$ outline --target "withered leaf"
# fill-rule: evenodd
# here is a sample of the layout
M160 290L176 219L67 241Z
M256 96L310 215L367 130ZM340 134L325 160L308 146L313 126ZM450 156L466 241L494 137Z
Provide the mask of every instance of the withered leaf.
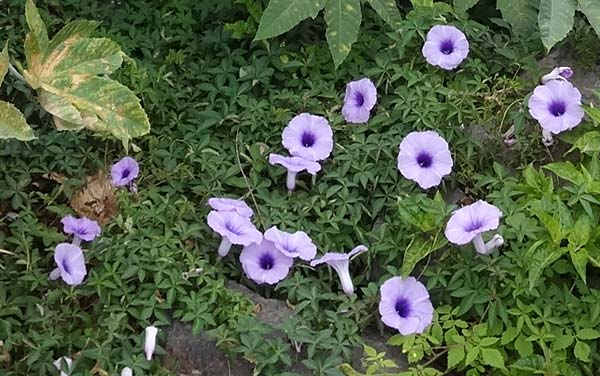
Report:
M73 209L78 215L87 217L97 221L101 224L105 224L111 221L115 217L118 212L118 205L116 197L116 188L112 185L108 175L103 171L99 171L98 173L87 178L86 185L74 195L70 204Z

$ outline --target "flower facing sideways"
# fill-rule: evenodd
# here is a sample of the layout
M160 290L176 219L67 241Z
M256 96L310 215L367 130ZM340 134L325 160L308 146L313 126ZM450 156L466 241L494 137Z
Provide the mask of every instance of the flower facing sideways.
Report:
M359 245L350 252L346 253L329 252L322 256L321 258L311 261L310 265L314 267L321 264L326 264L332 267L337 272L343 290L346 295L352 295L354 292L354 287L352 279L350 275L349 266L350 260L356 256L368 250L368 248L363 245Z
M573 70L569 67L556 67L549 73L543 76L541 79L542 84L544 84L552 80L566 80L570 79L573 75Z
M253 210L242 200L226 198L210 198L208 201L209 206L213 209L217 211L226 212L235 212L241 216L249 218L253 216Z
M381 298L379 305L379 310L383 323L388 326L397 329L403 335L407 335L415 333L422 333L432 323L434 309L429 297L429 293L423 284L419 282L413 277L404 278L400 277L393 277L386 281L380 288Z
M144 351L147 361L151 361L152 359L156 344L156 338L158 333L158 329L154 326L149 326L145 328Z
M277 154L269 154L269 163L273 165L281 165L287 169L286 187L291 191L295 190L297 174L302 171L306 171L312 175L315 175L321 169L321 165L317 162L304 159L304 158L292 156L293 157L287 157Z
M121 372L121 376L133 376L133 370L129 367L124 367Z
M347 122L352 123L365 123L369 120L370 112L376 104L377 98L377 91L375 86L371 80L367 78L364 78L359 80L348 83L346 87L346 91L344 100L344 104L342 108L342 114Z
M140 170L138 164L136 160L130 157L125 157L111 167L111 172L112 184L116 187L130 186L129 187L131 191L135 191L135 186L134 181L139 175Z
M275 284L284 279L287 275L293 263L293 259L285 255L277 248L273 242L264 239L259 243L254 243L244 247L240 255L240 260L243 269L248 278L259 284Z
M398 168L403 176L408 179L415 181L421 188L426 189L439 185L443 177L447 175L452 171L453 161L449 149L448 144L437 132L431 131L424 131L422 132L411 132L401 141L397 160Z
M287 148L291 155L311 161L318 161L326 159L330 154L333 149L333 132L327 120L321 116L317 116L306 113L302 113L292 119L282 133L282 140L283 146Z
M74 237L74 244L78 245L81 240L86 241L93 241L96 237L100 235L101 229L97 222L86 217L76 218L70 215L66 215L61 221L63 225L63 231L68 234L72 234Z
M81 284L87 273L83 252L79 246L67 243L61 243L56 246L54 256L57 267L50 274L50 279L54 280L60 277L66 283L73 286Z
M249 218L240 215L234 212L228 212L212 211L208 214L207 221L208 225L223 238L219 246L218 251L219 257L226 257L233 244L246 246L252 243L260 242L262 239L262 234L256 228Z
M422 53L428 63L446 70L451 70L456 68L467 56L469 52L469 43L464 33L456 27L448 25L436 25L431 28L427 34L426 41L422 49Z
M499 220L503 213L495 206L481 200L472 204L461 208L455 211L448 222L445 231L446 238L452 243L459 245L463 245L472 242L477 252L481 254L489 254L496 248L502 245L504 241L501 235L497 234L488 242L484 243L482 235L485 232L497 229L499 226Z
M310 238L305 232L299 231L292 233L281 231L275 226L268 229L264 234L264 238L272 242L278 250L287 256L293 258L297 257L303 260L308 261L312 260L316 256L317 248Z

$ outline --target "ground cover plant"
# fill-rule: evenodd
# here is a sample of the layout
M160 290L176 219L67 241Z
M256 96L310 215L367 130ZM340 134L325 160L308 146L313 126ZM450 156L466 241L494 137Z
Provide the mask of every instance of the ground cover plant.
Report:
M539 69L535 59L545 53L544 46L502 26L468 9L498 10L481 2L399 2L397 23L382 19L377 0L362 8L362 25L344 61L333 63L321 19L301 23L280 37L256 42L254 32L269 3L265 1L229 1L107 2L60 0L35 3L50 36L79 19L100 23L89 39L117 43L126 57L120 70L92 70L94 78L132 89L148 116L152 131L123 136L114 132L60 132L50 126L57 115L43 100L45 90L9 71L1 88L2 100L15 104L37 139L1 141L0 160L0 356L3 375L108 375L177 374L166 347L166 334L174 319L189 324L190 334L209 333L223 351L251 362L256 375L595 375L600 367L598 352L600 298L597 273L600 262L598 231L600 183L599 109L577 99L578 90L568 80L579 73L561 66L555 71ZM33 33L30 1L10 0L1 4L0 35L12 66L27 59L27 34ZM284 301L294 313L277 329L257 320L252 301L228 287L229 280L239 282L265 297ZM364 343L373 334L405 352L409 365L400 369L399 360ZM580 36L594 29L582 16L571 39L583 51L594 48L596 37L583 46ZM88 129L91 110L73 101ZM365 349L362 361L357 363L355 348Z

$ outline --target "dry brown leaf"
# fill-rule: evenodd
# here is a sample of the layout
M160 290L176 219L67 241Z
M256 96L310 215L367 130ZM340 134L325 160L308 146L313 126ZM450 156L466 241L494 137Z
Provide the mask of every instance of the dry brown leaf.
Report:
M118 206L116 198L116 189L112 184L107 174L103 171L100 171L95 175L88 177L86 184L82 189L75 194L71 201L70 205L77 214L95 220L104 225L112 220L118 212Z

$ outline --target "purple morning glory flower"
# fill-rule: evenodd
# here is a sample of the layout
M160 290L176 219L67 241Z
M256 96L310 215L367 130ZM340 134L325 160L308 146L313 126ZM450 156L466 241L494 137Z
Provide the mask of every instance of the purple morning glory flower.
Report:
M344 100L344 104L342 108L342 113L346 121L350 123L365 123L369 120L370 112L375 105L377 100L377 91L375 86L371 80L367 78L364 78L359 80L348 83L346 87L346 91Z
M83 251L77 245L65 243L61 243L56 246L54 256L55 261L58 267L50 273L50 279L54 280L61 276L64 282L72 286L81 284L87 273Z
M264 233L264 238L272 242L279 251L285 255L293 258L298 257L303 260L308 261L313 260L318 250L310 238L305 232L299 231L291 233L280 231L277 227L273 226Z
M449 150L448 144L436 131L424 131L422 132L411 132L401 141L397 160L398 168L403 176L408 179L415 181L421 188L426 189L439 185L443 177L449 174L452 170L453 162L451 154Z
M304 159L304 158L292 156L293 157L287 157L277 154L269 154L269 163L273 165L279 164L288 170L286 185L289 191L293 191L295 189L296 181L296 177L298 173L305 170L312 175L315 175L321 169L321 165L317 162Z
M318 259L311 261L310 265L313 267L325 263L334 268L338 275L342 286L342 288L346 295L352 295L354 291L354 288L351 276L349 270L349 263L352 258L368 250L367 246L359 245L350 252L348 253L341 253L331 252L327 253Z
M293 259L280 252L275 245L269 240L264 239L259 243L254 243L244 247L240 255L240 261L244 271L248 277L258 284L275 284L286 277L293 263Z
M397 329L403 335L408 335L416 333L422 333L432 323L434 309L429 297L429 293L423 284L419 282L413 277L404 278L400 277L394 277L387 280L380 288L381 298L379 305L379 310L383 323L388 326Z
M66 215L61 221L63 225L63 231L68 234L72 234L74 238L73 244L80 245L81 240L86 241L93 241L96 237L100 235L101 229L97 222L86 217L76 218L70 215Z
M541 80L542 84L544 84L552 80L566 80L570 79L573 75L573 70L569 67L556 67L549 73L543 76Z
M536 87L528 102L529 112L539 123L543 130L543 139L546 146L553 143L552 134L557 134L575 127L581 122L584 116L584 112L581 106L581 93L569 82L565 80L550 80L544 84Z
M489 254L496 248L502 245L504 241L501 235L497 234L487 243L483 242L482 233L497 229L499 225L499 220L503 213L495 206L481 200L472 204L461 208L455 211L448 222L445 231L446 238L452 243L459 245L463 245L472 242L477 252L481 254Z
M212 211L208 214L207 221L208 225L216 232L222 236L222 240L218 250L219 257L226 257L233 244L248 246L252 243L259 243L262 239L262 235L251 222L249 218L240 215L234 212L228 212Z
M306 113L302 113L291 120L288 125L283 131L282 135L283 141L283 146L287 148L292 155L311 161L319 161L327 158L333 149L333 132L327 120L321 116L317 116Z
M234 212L241 216L249 218L253 216L253 211L243 200L224 198L210 198L208 201L209 206L213 209L218 211L225 212Z
M130 187L130 190L135 191L134 181L138 176L140 171L138 163L133 158L129 157L123 157L120 161L113 165L111 170L112 184L117 187L128 186Z
M446 70L451 70L456 68L467 56L469 52L469 43L464 33L456 27L448 25L436 25L431 28L427 34L426 41L422 49L422 53L428 63Z

